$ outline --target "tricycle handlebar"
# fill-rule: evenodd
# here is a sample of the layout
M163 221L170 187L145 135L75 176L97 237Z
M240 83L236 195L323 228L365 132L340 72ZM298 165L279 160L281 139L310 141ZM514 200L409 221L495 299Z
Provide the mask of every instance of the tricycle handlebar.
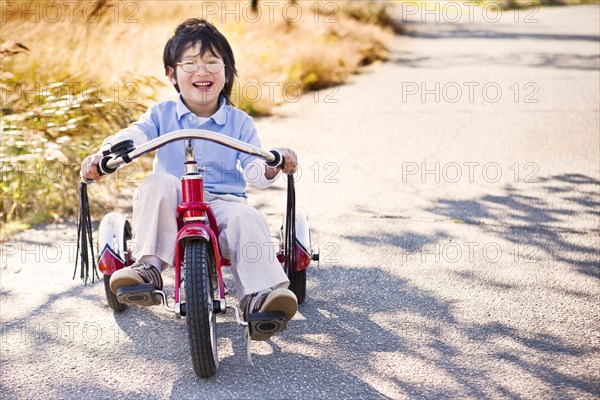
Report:
M211 141L244 153L256 156L265 160L267 165L275 167L281 166L283 160L281 154L276 151L267 151L260 148L216 132L206 130L194 129L184 129L171 132L146 142L123 155L110 154L105 156L100 163L98 167L101 175L113 173L122 165L130 162L163 146L172 142L183 140L199 139Z

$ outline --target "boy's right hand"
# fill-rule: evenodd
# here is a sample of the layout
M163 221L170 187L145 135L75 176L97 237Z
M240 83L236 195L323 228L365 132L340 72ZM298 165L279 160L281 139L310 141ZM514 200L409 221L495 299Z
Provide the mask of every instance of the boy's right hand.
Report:
M101 177L98 170L98 165L102 158L102 155L98 154L94 154L89 156L84 159L81 165L81 169L80 176L83 178L93 181L98 181Z

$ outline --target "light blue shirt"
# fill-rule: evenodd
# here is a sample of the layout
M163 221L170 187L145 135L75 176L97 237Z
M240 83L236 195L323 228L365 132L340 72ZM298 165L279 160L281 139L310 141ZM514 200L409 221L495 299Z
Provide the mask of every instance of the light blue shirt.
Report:
M132 126L124 129L106 140L103 147L108 143L114 143L128 137L133 139L136 146L146 141L176 130L185 129L204 129L217 132L261 148L254 123L251 117L244 112L234 107L227 105L224 98L220 99L219 110L208 119L199 118L187 108L180 96L176 101L172 100L158 103L149 108ZM243 176L242 171L250 162L256 160L256 156L248 155L215 143L203 140L194 140L194 147L196 159L199 167L205 168L203 174L205 191L217 194L233 194L237 196L246 197L245 193L246 183ZM180 178L184 173L185 154L184 149L184 141L178 141L167 145L157 150L153 166L155 173L167 173Z

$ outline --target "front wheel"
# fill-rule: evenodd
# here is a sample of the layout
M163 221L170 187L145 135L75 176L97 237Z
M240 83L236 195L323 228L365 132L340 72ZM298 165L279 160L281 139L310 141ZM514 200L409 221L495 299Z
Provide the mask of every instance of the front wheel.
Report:
M194 240L185 244L184 257L184 276L185 288L186 316L193 368L196 374L201 377L206 378L213 376L216 372L218 361L216 339L216 316L213 311L214 290L212 285L210 267L214 265L214 259L208 254L206 241Z

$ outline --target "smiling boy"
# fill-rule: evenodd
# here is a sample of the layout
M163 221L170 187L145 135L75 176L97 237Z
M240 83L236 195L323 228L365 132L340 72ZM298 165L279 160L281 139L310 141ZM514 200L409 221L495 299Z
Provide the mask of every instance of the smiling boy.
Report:
M205 196L214 211L220 233L218 239L221 252L231 260L237 296L245 316L255 312L282 312L289 321L297 311L297 298L288 288L289 281L277 259L273 257L267 244L272 241L265 217L247 204L245 190L248 171L262 171L251 183L261 189L272 184L281 173L294 173L298 158L292 149L278 148L285 160L284 168L268 167L261 159L206 141L194 141L199 166L205 168L204 178ZM214 26L202 19L188 19L176 29L175 34L166 44L163 57L166 75L179 94L178 99L155 104L137 122L105 140L99 153L86 157L82 164L82 177L93 180L101 179L96 168L103 150L124 139L132 139L136 146L161 135L178 129L204 129L218 132L256 146L261 146L253 120L244 112L232 106L230 99L236 72L234 56L228 41ZM150 283L158 290L162 289L161 270L173 262L175 242L178 229L175 209L181 200L180 178L183 174L184 146L177 142L162 147L156 152L152 174L135 190L133 202L133 223L137 246L135 257L138 261L133 266L119 270L111 276L110 287L114 293L119 287ZM240 251L250 244L257 245L262 249L257 256L247 260ZM272 334L258 334L253 340L267 340Z

